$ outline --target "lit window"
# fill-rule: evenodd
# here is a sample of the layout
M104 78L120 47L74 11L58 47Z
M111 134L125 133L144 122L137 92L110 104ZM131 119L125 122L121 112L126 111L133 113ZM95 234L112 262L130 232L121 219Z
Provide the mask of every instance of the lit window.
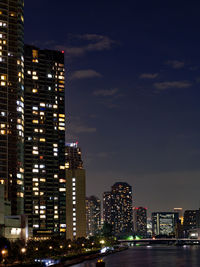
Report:
M60 193L61 192L65 192L67 190L64 188L59 188Z
M6 86L6 82L1 81L1 86Z
M6 75L1 75L1 80L7 80L7 79Z

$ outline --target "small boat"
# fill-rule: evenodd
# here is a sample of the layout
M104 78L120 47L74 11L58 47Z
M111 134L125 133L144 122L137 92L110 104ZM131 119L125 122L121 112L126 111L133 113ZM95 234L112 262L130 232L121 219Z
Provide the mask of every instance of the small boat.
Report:
M101 259L99 259L96 264L96 267L105 267L105 262Z

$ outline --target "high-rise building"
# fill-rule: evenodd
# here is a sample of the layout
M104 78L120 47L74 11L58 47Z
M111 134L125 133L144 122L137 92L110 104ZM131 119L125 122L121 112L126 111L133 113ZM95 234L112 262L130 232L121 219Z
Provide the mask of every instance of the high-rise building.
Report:
M0 2L0 183L5 185L5 200L11 201L11 213L14 215L19 214L23 214L23 209L24 205L23 201L24 197L24 158L23 154L24 148L24 64L23 49L24 45L23 41L24 37L24 18L23 16L24 0L4 0Z
M178 224L179 218L178 213L174 212L156 212L152 213L152 235L156 236L160 235L169 236L174 236L175 234L175 230L177 222Z
M65 83L64 54L58 51L42 50L36 47L26 45L25 50L25 146L25 214L28 215L29 227L33 227L33 233L34 237L45 238L55 235L65 235L66 227L66 200L65 202L66 192L65 163L65 102L64 89Z
M103 222L107 224L111 224L111 192L104 192L103 195Z
M143 207L134 207L133 210L133 216L134 230L135 234L140 236L144 238L147 236L147 209Z
M100 199L95 196L91 196L86 198L86 220L87 228L86 233L87 231L87 236L93 236L98 235L101 227L101 203Z
M184 222L183 220L184 231L188 232L189 230L199 228L200 226L200 210L186 210L184 213Z
M83 167L83 163L81 157L81 151L77 143L70 143L72 144L67 144L66 149L66 169L67 167L66 174L66 238L71 240L76 239L79 237L86 237L86 200L85 171Z
M133 223L132 202L132 187L128 184L124 182L117 182L112 186L110 194L110 196L108 192L104 193L104 218L106 218L105 222L109 224L109 221L112 226L112 230L114 235L120 235L132 233L133 229Z

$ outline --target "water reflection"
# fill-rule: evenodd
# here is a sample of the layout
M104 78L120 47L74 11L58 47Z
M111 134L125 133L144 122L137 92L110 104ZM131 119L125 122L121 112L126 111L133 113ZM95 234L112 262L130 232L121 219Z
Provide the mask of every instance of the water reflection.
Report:
M149 246L147 247L139 247L131 248L123 252L118 253L110 255L102 259L106 262L106 267L161 267L159 266L166 267L200 267L200 247L196 246L178 247L159 247ZM96 260L94 261L88 261L78 265L74 265L74 267L96 267Z

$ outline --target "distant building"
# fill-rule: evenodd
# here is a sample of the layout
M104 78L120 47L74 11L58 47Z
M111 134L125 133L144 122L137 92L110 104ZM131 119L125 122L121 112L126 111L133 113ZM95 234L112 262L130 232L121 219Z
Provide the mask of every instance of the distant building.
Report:
M147 237L151 237L152 235L152 218L147 218Z
M184 228L184 231L187 232L190 230L195 229L200 227L200 210L186 210L184 213L184 220L183 224Z
M181 208L174 208L174 212L177 212L179 215L179 219L181 222L182 225L183 223L183 209Z
M87 236L94 236L98 234L99 234L101 226L101 203L100 199L94 196L91 196L86 198L86 213L87 231Z
M172 212L155 212L153 213L152 214L152 235L159 236L175 236L175 232L176 224L178 223L179 219L178 213Z
M65 98L64 91L65 81L64 54L59 51L43 50L33 46L25 45L25 89L24 91L25 103L24 107L25 111L25 134L24 155L26 159L24 163L25 167L25 193L24 204L25 214L28 215L29 227L33 228L34 237L39 238L48 238L54 236L61 235L65 236L66 224L65 203L66 193L65 162Z
M147 236L147 209L143 207L134 207L133 210L133 216L134 230L135 234L140 236L144 238L145 237Z
M110 197L108 192L104 193L104 199L105 197L104 206L104 213L105 219L107 216L107 221L104 221L111 224L112 228L113 234L118 235L128 234L132 233L133 229L133 223L132 202L132 187L128 184L124 182L117 182L112 186L111 193Z
M111 192L104 192L103 195L103 222L107 224L111 224L111 204L112 206L111 201Z
M81 151L77 143L70 143L72 144L67 144L65 153L66 157L66 169L67 167L66 174L66 238L71 240L76 239L79 237L86 237L86 198L85 171L83 168L83 163L81 157Z

